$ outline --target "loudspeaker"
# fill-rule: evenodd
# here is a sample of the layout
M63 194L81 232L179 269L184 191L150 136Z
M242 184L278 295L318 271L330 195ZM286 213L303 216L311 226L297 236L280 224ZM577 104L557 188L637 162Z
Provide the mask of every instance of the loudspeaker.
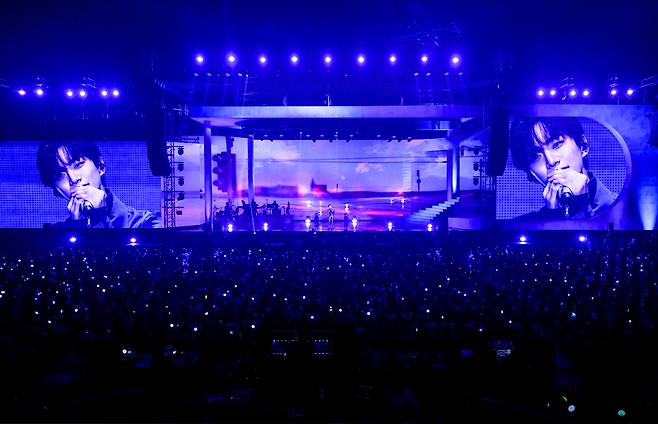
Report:
M171 169L168 157L167 150L166 141L168 122L165 110L158 103L153 103L146 112L146 125L147 153L149 164L153 176L167 176L171 174Z
M488 153L486 172L488 176L501 176L504 172L508 155L509 137L509 114L507 109L499 107L492 107L490 117L490 143Z

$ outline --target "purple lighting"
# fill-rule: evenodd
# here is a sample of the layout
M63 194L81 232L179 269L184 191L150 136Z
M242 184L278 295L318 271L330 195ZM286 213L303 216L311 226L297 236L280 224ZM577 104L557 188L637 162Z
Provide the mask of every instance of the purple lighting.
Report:
M577 90L575 89L571 89L569 92L569 96L573 98L574 97L578 94Z
M196 63L200 65L204 63L205 59L203 55L199 54L197 54L195 58Z
M585 242L587 239L585 235L580 235L578 238L579 241L581 242Z
M112 92L113 97L118 97L119 95L120 94L118 89L113 89Z
M294 54L292 54L290 58L290 62L294 65L295 65L299 62L299 58L298 55Z
M44 90L42 88L38 88L35 90L35 94L40 97L44 95Z
M545 92L542 88L538 89L536 95L537 93L537 97L541 98L544 97L545 93Z
M71 236L73 237L70 237L69 241L72 243L74 243L78 240L77 239L75 236Z
M585 97L589 97L590 93L590 90L588 89L584 89L582 92L582 96Z
M397 57L393 54L389 56L389 63L392 64L396 63L397 59Z
M609 92L611 96L616 96L618 93L617 89L613 88Z
M461 63L461 57L457 54L453 54L450 59L451 64L453 65L457 65Z
M26 91L24 89L20 89L17 91L20 96L24 96L26 95Z
M229 54L227 57L227 62L230 64L235 64L237 60L236 56L232 54Z
M323 60L326 65L329 65L332 61L332 57L329 55L325 55Z
M100 92L101 96L103 97L107 97L109 93L108 92L106 89L102 89Z
M74 94L72 90L70 89L69 88L66 92L66 96L70 98L73 97Z
M626 91L626 95L628 96L632 96L634 93L634 89L630 88L629 87Z
M267 60L267 57L264 55L260 55L258 61L259 59L259 63L262 65L266 64Z
M420 59L423 64L425 64L429 61L429 57L425 54L423 54Z
M557 90L556 89L552 89L549 91L549 95L552 97L556 96L557 92Z
M81 98L85 98L87 96L87 92L83 89L80 89L78 93Z
M365 64L366 59L364 55L363 56L362 54L357 57L357 62L360 66L361 65Z

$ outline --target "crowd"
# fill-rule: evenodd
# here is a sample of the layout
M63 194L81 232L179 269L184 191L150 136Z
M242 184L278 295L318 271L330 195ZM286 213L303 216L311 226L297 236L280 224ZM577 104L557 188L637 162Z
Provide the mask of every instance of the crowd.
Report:
M166 419L175 416L191 419L372 419L385 418L416 419L497 413L508 418L550 420L563 415L574 419L613 415L626 408L640 418L657 413L658 390L655 364L658 309L657 244L653 236L613 246L609 243L556 248L519 245L437 247L361 252L339 249L204 247L175 248L130 246L113 249L66 248L0 254L0 371L8 378L0 392L0 418L84 418L100 404L124 419L132 399L139 399L141 414L130 418Z

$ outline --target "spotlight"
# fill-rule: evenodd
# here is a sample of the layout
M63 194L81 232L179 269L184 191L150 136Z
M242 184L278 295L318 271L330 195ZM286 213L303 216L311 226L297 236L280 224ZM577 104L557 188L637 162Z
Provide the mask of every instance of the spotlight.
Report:
M205 59L203 55L199 54L197 54L195 58L196 62L196 63L200 65L204 63Z
M24 96L26 95L26 91L24 89L20 89L17 91L20 96Z
M577 90L572 88L569 92L570 93L568 93L571 98L572 98L576 97L578 93Z
M626 91L626 95L630 97L631 96L633 95L635 91L634 90L633 88L628 88Z
M325 64L327 65L331 64L332 60L332 57L329 55L325 55L323 59Z
M610 88L609 94L614 97L615 96L618 94L618 90L616 88L612 88L611 90Z
M235 64L237 60L236 56L233 54L229 54L227 57L227 62L231 65Z
M459 65L461 62L461 57L457 54L453 54L450 59L451 64L454 66Z
M116 98L117 97L118 97L120 93L118 89L113 89L112 92L112 96Z
M102 89L100 92L101 96L103 97L107 97L109 93L108 92L106 89Z
M179 176L178 181L179 186L183 186L184 184L184 177L180 177Z
M395 64L397 60L397 59L396 55L392 54L391 54L388 59L390 64Z
M527 237L525 235L521 235L519 238L519 241L522 243L526 243L527 241Z
M35 90L35 94L40 97L44 95L44 90L40 87Z
M179 172L182 172L184 169L184 163L180 162L182 163L178 163L177 168Z
M544 97L545 93L545 92L542 88L538 89L536 93L537 97L541 98Z
M264 231L268 231L269 227L268 223L266 221L263 225L263 229Z
M263 65L265 65L267 62L267 57L264 55L260 55L258 59L260 64Z
M585 242L587 239L585 235L580 235L578 238L579 241L581 242Z
M357 63L360 65L364 65L366 60L365 56L361 54L357 57Z
M76 243L77 239L75 236L71 236L69 239L69 242L72 243Z
M229 223L227 227L229 233L233 232L233 224L231 223Z
M427 226L427 231L430 232L433 230L433 226L430 222Z
M305 221L305 225L308 231L309 227L310 229L311 222L310 218L306 218Z
M78 93L81 98L85 98L87 96L87 92L83 89L80 89Z
M74 94L72 90L70 89L69 88L66 92L66 96L70 98L73 97Z
M392 231L393 227L393 223L392 222L388 222L387 225L388 231Z
M551 97L555 97L557 93L557 90L555 89L550 89L549 94Z
M352 225L355 232L358 223L357 218L352 218Z
M294 65L295 65L299 62L299 58L297 54L292 54L290 58L290 62Z
M131 237L129 240L131 244L135 244L137 241L138 240L134 237Z
M429 57L425 54L423 54L420 59L421 63L425 64L429 61Z
M588 98L590 94L590 90L588 89L584 89L581 94L582 94L583 97Z

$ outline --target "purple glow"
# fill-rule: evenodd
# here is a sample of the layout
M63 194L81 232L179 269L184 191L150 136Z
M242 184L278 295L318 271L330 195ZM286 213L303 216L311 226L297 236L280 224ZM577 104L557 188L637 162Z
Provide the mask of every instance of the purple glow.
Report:
M581 242L585 242L587 239L585 235L580 235L578 238L579 241Z
M629 87L626 91L626 95L628 96L632 96L634 93L634 89L630 88Z
M78 240L77 239L75 236L71 236L73 237L70 237L69 241L72 243L74 243Z
M578 93L576 89L571 89L569 92L569 96L571 97L575 97Z
M452 65L457 65L461 63L461 57L457 54L453 54L450 59Z
M420 59L423 64L425 64L429 61L429 57L425 54L423 54Z
M365 63L366 59L364 55L360 55L357 57L357 61L359 65L363 65Z
M590 93L589 89L584 89L582 92L582 96L585 97L589 97Z
M259 63L262 65L266 64L267 60L267 57L264 55L260 55L258 61L259 59Z
M332 61L332 57L329 55L325 55L323 61L324 59L325 64L329 65Z
M397 57L393 54L389 56L389 63L392 64L396 63L397 59Z
M536 95L537 93L537 97L544 97L545 93L545 92L542 88L538 89Z
M294 65L298 63L299 62L299 58L298 55L294 54L292 54L290 58L290 62Z
M20 89L17 91L19 95L24 96L26 95L26 91L24 89Z
M35 91L36 95L40 97L44 95L44 90L41 88L37 88Z
M230 64L235 64L235 63L237 60L236 56L232 54L229 54L227 57L227 62Z
M118 97L119 95L120 94L118 89L113 89L112 92L113 97Z
M195 58L196 62L196 63L200 65L204 63L205 59L203 55L199 54L197 54Z
M108 92L106 89L102 89L100 92L101 96L103 97L107 97L109 93Z
M135 237L131 237L129 241L130 241L130 243L134 244L138 241L137 240Z
M611 96L616 96L618 93L617 89L613 88L609 92Z
M519 240L522 244L523 243L527 242L527 237L525 235L521 235L519 238Z
M552 89L549 91L549 95L552 97L553 97L557 94L557 90L556 89Z
M70 89L69 88L66 92L66 96L70 98L73 97L74 94L72 90Z
M81 98L85 98L87 94L87 93L84 89L80 89L78 93Z

